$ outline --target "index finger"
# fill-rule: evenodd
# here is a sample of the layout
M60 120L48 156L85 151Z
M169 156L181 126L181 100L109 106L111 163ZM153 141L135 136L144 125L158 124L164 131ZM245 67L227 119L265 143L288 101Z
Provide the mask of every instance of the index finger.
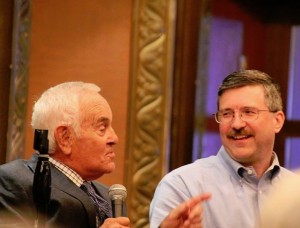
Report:
M176 208L170 213L170 217L175 218L179 218L183 216L183 215L188 213L192 207L193 208L196 204L197 205L201 202L208 200L211 196L211 194L209 193L205 193L198 196L192 198L184 203L183 203Z
M192 198L188 201L187 202L187 206L192 207L196 205L201 202L205 201L211 198L211 193L204 193L202 194Z

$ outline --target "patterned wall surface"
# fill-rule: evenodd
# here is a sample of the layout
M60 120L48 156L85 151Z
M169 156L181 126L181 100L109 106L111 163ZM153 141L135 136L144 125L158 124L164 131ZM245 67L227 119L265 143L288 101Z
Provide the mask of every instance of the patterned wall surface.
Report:
M154 190L162 176L166 171L168 144L168 139L170 124L171 91L172 85L173 52L175 23L175 1L167 0L134 0L131 70L129 116L129 125L126 168L127 176L126 184L128 189L128 197L127 202L129 211L129 215L133 227L149 227L149 205L153 196Z

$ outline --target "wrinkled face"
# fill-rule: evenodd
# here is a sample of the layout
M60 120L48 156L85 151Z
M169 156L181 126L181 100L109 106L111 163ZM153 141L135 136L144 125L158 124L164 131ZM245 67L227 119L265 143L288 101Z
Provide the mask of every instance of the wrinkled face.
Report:
M245 86L240 88L230 89L224 92L220 98L219 103L219 110L225 110L227 109L235 111L235 116L231 122L224 124L220 123L219 126L220 134L222 142L226 150L233 159L246 166L253 166L262 164L265 166L270 163L275 139L275 133L279 132L284 122L284 114L280 111L275 113L264 111L259 113L257 120L247 122L242 120L239 116L239 110L246 107L250 107L262 110L268 110L265 100L263 87L258 85L254 85L252 86Z
M94 94L84 94L80 100L80 117L82 122L80 131L72 145L72 158L76 163L76 171L86 180L92 180L98 178L104 174L112 172L115 168L114 158L115 159L114 145L118 142L118 138L112 127L112 112L108 103L101 95L93 93Z

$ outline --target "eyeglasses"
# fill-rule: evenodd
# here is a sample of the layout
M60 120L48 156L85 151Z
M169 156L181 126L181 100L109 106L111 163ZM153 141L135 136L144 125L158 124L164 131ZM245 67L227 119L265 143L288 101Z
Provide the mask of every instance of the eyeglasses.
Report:
M249 122L257 120L260 112L264 112L264 111L268 112L272 112L275 113L276 111L265 110L261 110L254 108L246 107L239 110L239 115L240 119L246 122ZM219 123L226 124L231 122L235 116L235 111L234 111L230 109L226 110L220 110L216 113L214 114L216 122Z

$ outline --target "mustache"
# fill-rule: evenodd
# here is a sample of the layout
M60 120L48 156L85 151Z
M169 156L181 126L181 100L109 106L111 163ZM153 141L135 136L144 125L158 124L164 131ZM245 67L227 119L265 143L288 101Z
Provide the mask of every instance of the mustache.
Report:
M235 137L248 136L253 135L253 133L247 130L243 129L232 129L228 134L227 136L230 137Z

